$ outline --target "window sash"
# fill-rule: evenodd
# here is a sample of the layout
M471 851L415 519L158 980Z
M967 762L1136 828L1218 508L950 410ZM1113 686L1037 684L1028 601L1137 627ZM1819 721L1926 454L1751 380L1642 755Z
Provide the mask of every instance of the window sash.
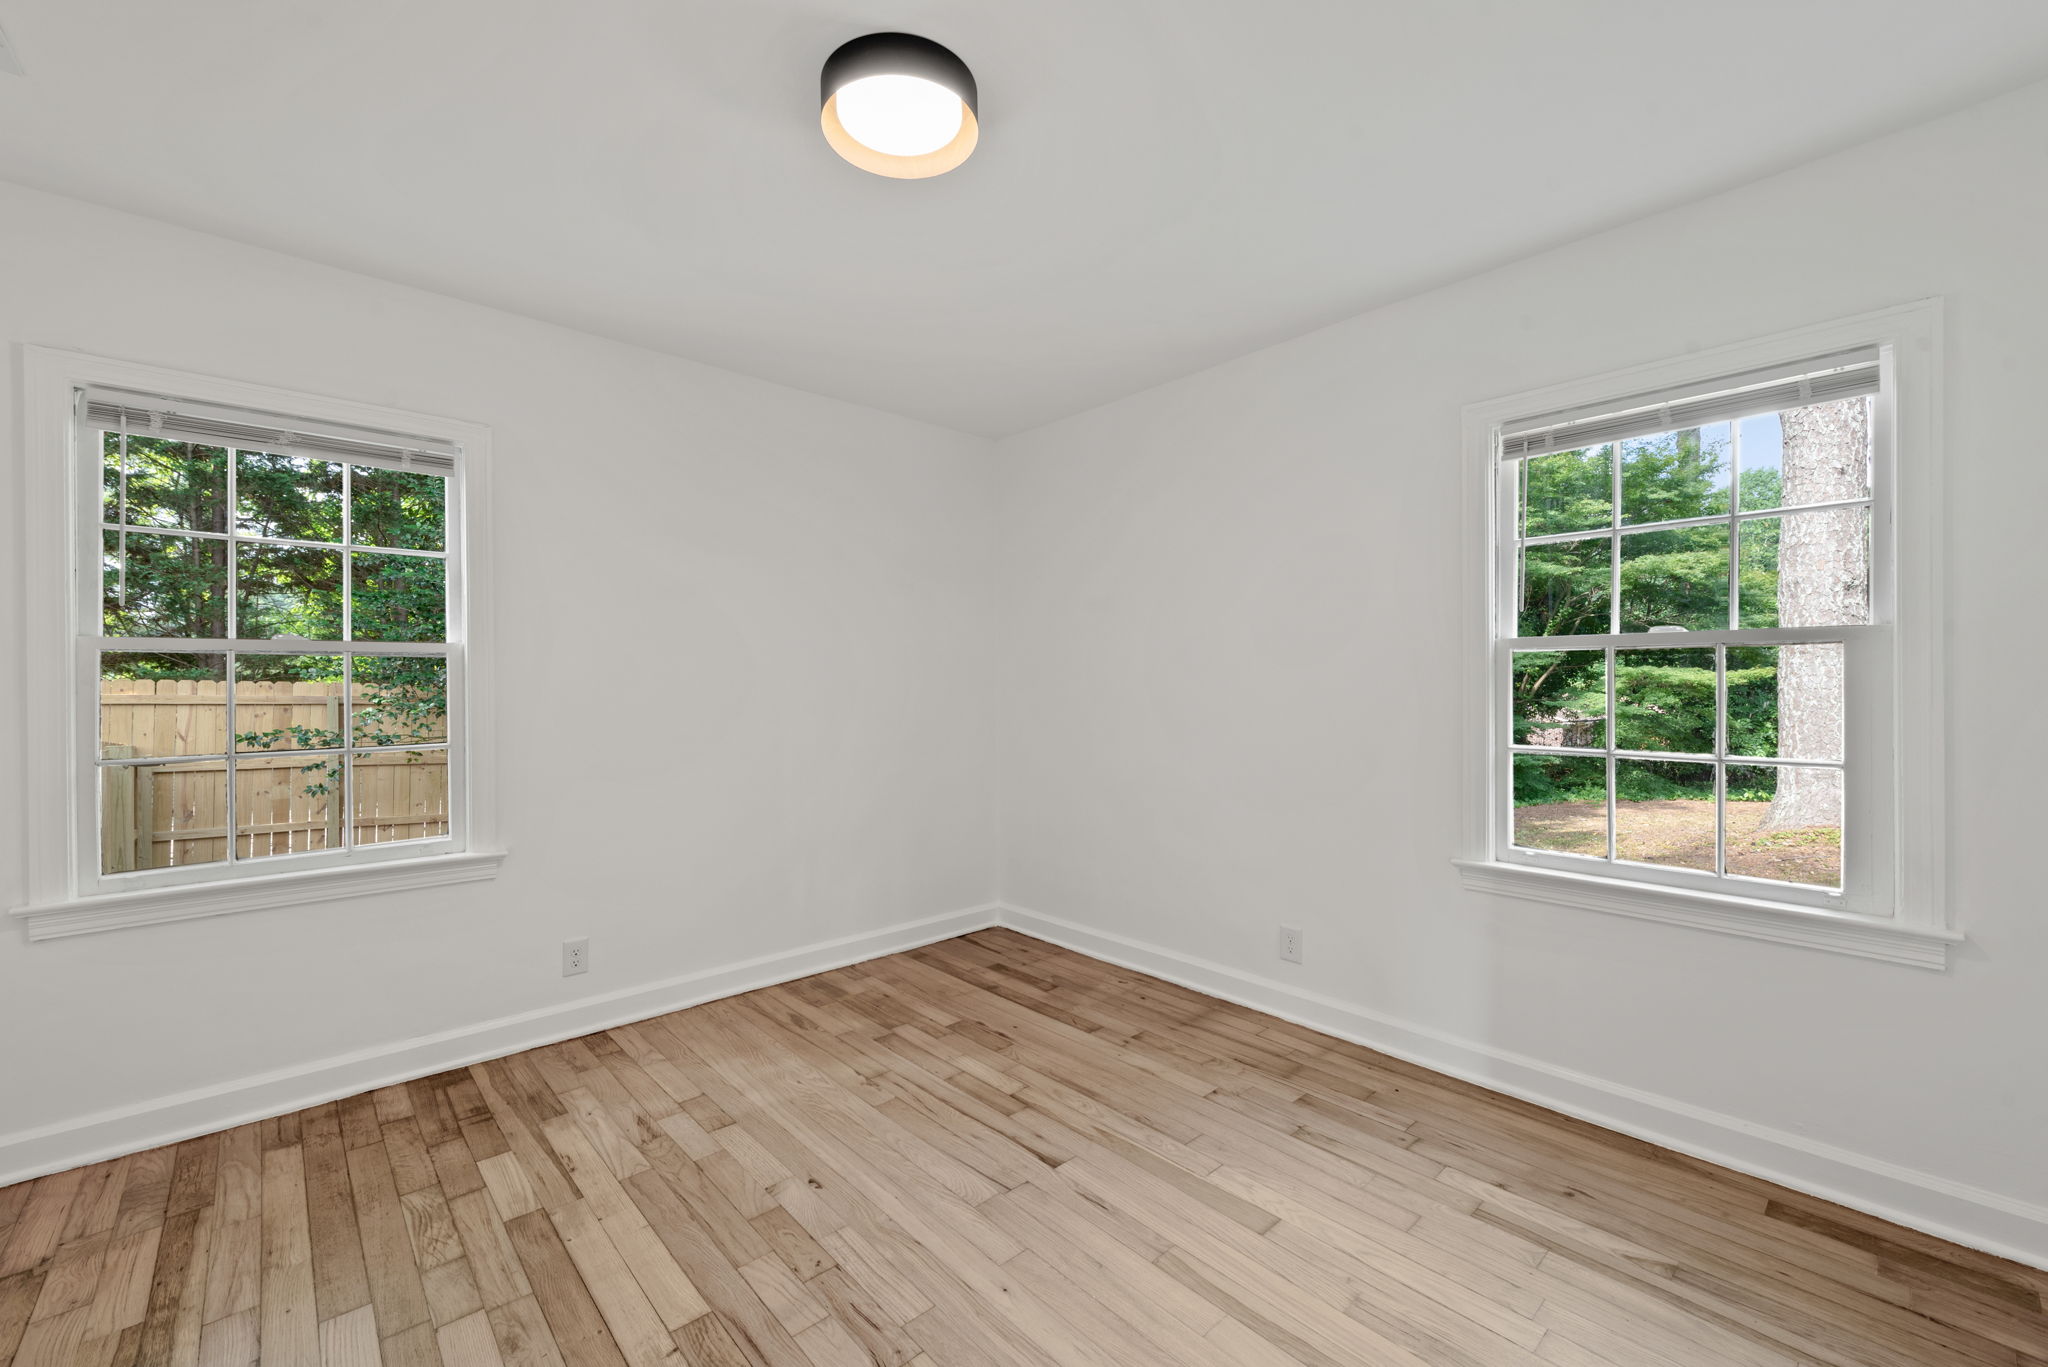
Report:
M447 559L448 553L444 550L438 551L354 543L315 541L242 532L222 533L191 529L102 521L99 530L159 536L296 547L316 550L357 551L371 554L409 556L426 559Z
M282 750L238 750L231 752L123 757L101 757L94 762L101 768L167 767L193 763L210 763L227 760L319 758L325 756L392 754L406 752L446 751L449 747L446 741L421 741L389 746L345 746Z
M127 473L124 461L120 484L122 521L105 520L103 484L106 440L110 436L137 436L97 418L80 423L80 443L91 443L91 452L79 452L81 481L90 485L92 504L102 534L114 531L120 538L123 584L126 576L127 537L134 534L189 538L227 543L229 559L224 601L229 637L235 637L240 609L239 583L240 559L234 548L242 544L280 545L334 551L345 561L340 588L343 634L353 637L354 557L358 555L407 555L444 561L444 637L453 634L454 569L458 562L454 526L460 515L459 461L429 470L404 463L410 456L390 468L431 474L443 479L442 550L435 552L357 544L353 505L355 478L348 464L365 462L333 460L341 465L341 541L312 541L243 532L239 526L240 453L281 454L258 443L205 441L226 451L224 492L227 532L152 527L127 521ZM84 621L103 621L96 606ZM100 579L96 568L87 571L96 585ZM80 556L89 558L93 552L82 544ZM165 438L165 433L150 431L149 438ZM85 405L89 419L94 407L89 401ZM194 440L175 436L165 439Z
M1609 544L1609 627L1619 628L1622 609L1621 581L1626 538L1668 531L1725 526L1728 530L1727 586L1730 624L1740 620L1741 526L1751 521L1864 507L1869 513L1870 620L1880 620L1880 603L1890 604L1892 566L1880 553L1878 520L1890 512L1884 467L1888 468L1891 415L1878 382L1881 366L1876 349L1869 349L1867 366L1860 358L1853 370L1861 377L1867 368L1869 387L1837 394L1810 394L1809 376L1800 373L1792 382L1806 404L1856 397L1872 397L1870 492L1857 498L1755 509L1741 509L1741 437L1738 422L1731 421L1729 508L1725 513L1641 523L1624 521L1624 438L1614 438L1609 457L1609 521L1607 526L1527 537L1523 460L1500 459L1495 484L1498 501L1497 572L1502 576L1495 635L1510 638L1519 624L1524 553L1532 547L1604 540ZM1661 409L1662 426L1652 424L1641 436L1688 430L1708 423L1667 425L1680 406ZM1676 394L1699 391L1696 385L1669 391ZM1761 391L1740 391L1779 393L1786 383ZM1499 449L1505 449L1507 437L1498 436ZM1553 450L1530 455L1561 454Z
M1489 819L1494 860L1606 879L1619 884L1642 883L1835 911L1846 910L1890 920L1896 888L1895 856L1879 833L1892 829L1897 797L1888 783L1859 782L1862 776L1887 774L1893 763L1892 629L1881 626L1689 634L1679 638L1630 633L1592 638L1522 638L1538 644L1502 641L1490 677L1497 741L1491 763L1496 785ZM1701 754L1580 747L1533 747L1514 744L1513 654L1519 649L1550 650L1552 640L1585 641L1570 648L1642 649L1647 641L1680 640L1691 647L1708 644L1695 638L1712 634L1725 646L1841 642L1844 648L1845 706L1842 761L1822 761L1740 755L1727 751L1725 684L1717 682L1715 751ZM1838 890L1725 873L1725 768L1731 766L1836 768L1844 773L1842 881ZM1711 764L1716 766L1716 872L1625 861L1612 857L1615 829L1615 760ZM1607 760L1609 854L1594 856L1531 849L1514 844L1514 760L1521 755L1582 757ZM1614 677L1610 668L1605 733L1610 744L1615 740Z
M1648 523L1627 523L1623 525L1520 537L1517 544L1521 548L1636 535L1662 530L1680 530L1798 514L1871 506L1873 498L1867 497L1808 504L1796 504ZM149 530L130 526L130 530Z
M73 456L78 504L78 571L74 770L78 775L73 812L73 885L84 895L246 878L460 852L469 848L465 585L463 580L464 468L453 443L407 438L383 453L350 444L349 436L372 430L286 419L250 435L177 429L168 418L159 432L131 424L129 434L215 446L433 474L445 479L442 551L422 551L338 542L311 542L241 532L235 525L239 463L231 454L225 469L228 533L106 522L103 489L106 434L120 430L91 406L89 389L81 396ZM130 652L440 657L447 660L447 740L402 747L335 747L318 751L254 751L228 756L158 757L166 763L226 761L226 859L210 863L109 873L102 868L100 772L113 766L99 759L100 654ZM233 563L225 592L230 636L219 638L105 636L102 612L102 535L108 531L239 543L305 546L343 554L404 555L444 561L445 640L430 642L241 637L234 634L239 607ZM341 794L344 845L337 849L237 857L235 759L312 756L340 753L348 769ZM352 809L355 755L440 750L448 755L448 834L400 842L356 844ZM353 636L353 575L345 572L341 581L344 637ZM324 430L335 438L325 446L295 439L282 454L275 436L285 430L300 436ZM353 475L343 471L344 538L350 536ZM234 736L234 688L231 674L226 691L228 736ZM219 410L229 421L243 410Z
M1895 753L1891 613L1896 572L1889 537L1895 438L1889 388L1877 385L1885 364L1874 349L1860 349L1840 359L1871 368L1857 371L1857 393L1814 393L1808 403L1873 394L1870 495L1826 504L1741 510L1732 483L1728 513L1651 523L1622 523L1620 441L1753 415L1755 390L1741 390L1734 413L1680 421L1684 398L1754 378L1809 374L1818 363L1806 361L1721 380L1710 378L1658 392L1673 403L1640 416L1634 428L1550 448L1526 440L1521 454L1538 456L1612 442L1610 524L1578 532L1523 537L1522 459L1508 455L1507 432L1531 428L1529 421L1503 423L1492 434L1494 618L1486 686L1491 714L1493 797L1485 817L1493 861L1572 873L1624 885L1644 884L1887 919L1897 913L1896 794L1888 783L1858 782L1857 775L1892 773ZM1513 744L1512 654L1522 650L1669 649L1838 642L1844 643L1846 693L1842 886L1831 890L1725 873L1725 766L1750 757L1621 754L1595 749L1579 752L1608 761L1610 856L1614 838L1614 762L1631 758L1715 764L1716 872L1530 849L1513 844L1514 758L1532 751ZM1690 527L1729 526L1730 620L1739 614L1739 523L1840 507L1870 509L1870 624L1809 627L1725 628L1672 632L1610 632L1530 637L1520 635L1522 552L1531 546L1603 539L1611 544L1609 627L1619 625L1620 546L1627 537ZM1619 400L1575 409L1580 416L1627 412L1637 400ZM1723 740L1725 701L1717 697L1717 747ZM1571 753L1544 746L1533 754ZM1613 741L1611 696L1607 739Z

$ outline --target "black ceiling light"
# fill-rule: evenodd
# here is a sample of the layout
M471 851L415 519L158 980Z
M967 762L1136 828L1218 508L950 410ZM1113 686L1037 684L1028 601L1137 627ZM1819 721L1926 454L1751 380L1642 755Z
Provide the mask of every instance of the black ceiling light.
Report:
M896 178L927 178L953 169L968 159L978 140L976 81L967 67L951 50L920 36L894 32L869 34L842 45L825 61L821 82L821 124L827 141L842 158L865 171Z

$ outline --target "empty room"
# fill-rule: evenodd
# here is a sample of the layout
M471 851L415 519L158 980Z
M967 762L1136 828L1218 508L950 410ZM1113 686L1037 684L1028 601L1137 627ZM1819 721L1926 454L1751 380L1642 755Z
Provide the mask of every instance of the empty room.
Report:
M0 1367L2048 1367L2048 904L2030 854L2048 831L2043 534L2048 498L2048 6L2037 0L1437 0L588 0L0 0Z

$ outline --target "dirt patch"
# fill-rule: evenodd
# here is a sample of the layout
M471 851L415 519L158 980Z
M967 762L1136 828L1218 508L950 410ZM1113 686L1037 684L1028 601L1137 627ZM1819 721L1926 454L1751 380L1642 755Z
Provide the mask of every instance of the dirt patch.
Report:
M1761 829L1770 808L1769 802L1731 802L1727 804L1728 873L1816 886L1839 886L1841 870L1840 829L1834 826L1762 833ZM1690 799L1616 803L1616 852L1619 859L1711 871L1715 865L1715 819L1713 803ZM1515 843L1526 848L1590 855L1604 854L1606 841L1606 811L1601 803L1557 803L1522 807L1515 810Z

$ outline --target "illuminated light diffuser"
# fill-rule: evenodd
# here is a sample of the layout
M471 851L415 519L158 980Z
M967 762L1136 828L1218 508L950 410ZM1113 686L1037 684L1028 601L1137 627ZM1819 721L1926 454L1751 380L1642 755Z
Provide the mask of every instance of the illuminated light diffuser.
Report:
M978 140L976 83L965 64L949 50L925 38L903 33L876 33L855 39L838 48L825 62L821 82L821 125L828 143L845 161L875 174L902 179L928 178L952 170L969 158Z

